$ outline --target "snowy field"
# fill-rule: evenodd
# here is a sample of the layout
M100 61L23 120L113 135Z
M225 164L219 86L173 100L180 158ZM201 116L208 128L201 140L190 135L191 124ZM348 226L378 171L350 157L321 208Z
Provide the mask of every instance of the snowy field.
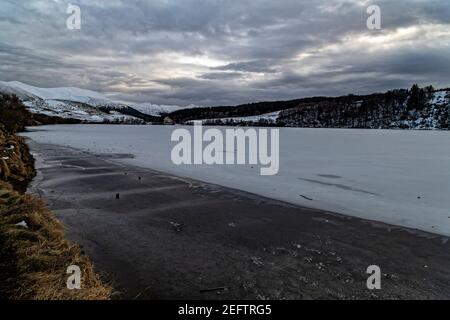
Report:
M164 126L118 126L96 125L58 125L34 128L24 135L40 143L48 143L72 147L95 153L123 153L136 155L134 159L120 160L127 163L242 190L295 204L427 231L434 233L450 236L450 132L438 131L407 131L320 129L280 129L280 170L278 176L259 176L259 166L174 166L171 161L171 150L175 144L170 141L171 132L178 127Z

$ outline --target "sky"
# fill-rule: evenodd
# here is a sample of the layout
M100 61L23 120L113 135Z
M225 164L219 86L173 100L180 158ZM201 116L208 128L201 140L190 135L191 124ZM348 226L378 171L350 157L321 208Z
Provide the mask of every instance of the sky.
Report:
M19 81L42 87L72 86L99 91L116 100L185 106L192 104L204 106L233 105L257 101L285 100L311 96L362 94L409 87L414 83L444 87L450 87L450 0L442 0L185 0L0 0L0 81ZM71 30L66 27L68 3L79 6L81 13L81 30ZM378 5L381 11L381 30L369 30L366 23L369 16L366 9L371 5Z

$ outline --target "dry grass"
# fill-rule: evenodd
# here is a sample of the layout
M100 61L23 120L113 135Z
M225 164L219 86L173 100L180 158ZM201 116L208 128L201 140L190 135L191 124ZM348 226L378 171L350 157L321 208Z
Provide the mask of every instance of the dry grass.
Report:
M0 299L73 300L99 300L110 299L111 289L103 285L93 268L91 262L83 255L78 247L71 244L64 238L64 231L62 226L45 206L43 202L30 195L25 195L15 191L24 187L34 174L33 164L27 148L21 139L11 135L5 135L0 131L0 151L9 159L0 161ZM82 272L82 290L69 290L66 285L67 277L66 270L69 265L78 265ZM23 221L27 223L26 227L16 225Z
M12 134L6 134L2 132L2 129L0 125L0 180L10 183L15 189L21 192L25 192L28 183L33 177L35 173L34 168L34 161L29 151L28 147L24 142L23 138L18 137Z

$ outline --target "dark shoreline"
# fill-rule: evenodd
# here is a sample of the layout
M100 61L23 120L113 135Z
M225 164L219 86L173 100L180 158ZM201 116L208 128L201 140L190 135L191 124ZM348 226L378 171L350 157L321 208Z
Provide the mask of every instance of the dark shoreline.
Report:
M295 206L234 190L117 163L112 155L104 157L68 148L37 144L29 141L32 150L40 155L37 167L39 173L32 185L32 191L46 198L50 207L64 225L69 239L82 246L105 279L111 282L117 291L114 297L129 299L243 299L450 299L450 245L443 237L422 232ZM374 264L379 265L383 274L381 291L370 291L366 289L367 267Z

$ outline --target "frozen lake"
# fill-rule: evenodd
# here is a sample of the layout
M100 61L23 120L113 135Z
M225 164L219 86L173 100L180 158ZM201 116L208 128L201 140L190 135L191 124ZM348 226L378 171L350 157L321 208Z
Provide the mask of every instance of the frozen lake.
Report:
M398 225L450 236L450 132L434 131L345 130L341 129L280 129L280 170L277 176L260 176L259 166L209 166L205 165L179 166L172 164L171 151L175 143L171 142L171 133L178 127L162 126L67 125L34 127L24 135L39 143L47 143L71 147L99 154L113 153L134 154L135 158L122 160L127 163L246 191L295 204Z

